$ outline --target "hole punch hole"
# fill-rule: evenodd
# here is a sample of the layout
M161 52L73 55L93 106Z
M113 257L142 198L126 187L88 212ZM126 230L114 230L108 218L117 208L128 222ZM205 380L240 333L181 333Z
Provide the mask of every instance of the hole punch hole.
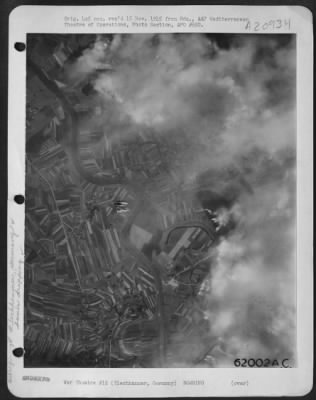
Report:
M26 48L26 47L25 43L21 42L15 42L14 47L17 51L21 52L25 50Z
M14 197L14 201L18 204L23 204L25 199L24 200L24 196L22 195L15 195Z
M13 351L12 352L14 356L19 358L23 356L24 354L24 349L21 347L20 347L13 349Z

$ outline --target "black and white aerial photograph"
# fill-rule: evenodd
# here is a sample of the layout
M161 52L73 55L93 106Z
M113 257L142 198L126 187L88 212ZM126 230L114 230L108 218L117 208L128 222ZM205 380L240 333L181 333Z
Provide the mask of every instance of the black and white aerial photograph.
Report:
M26 53L26 105L24 321L24 367L60 368L234 368L239 366L269 368L296 367L296 91L296 38L294 34L163 33L159 34L35 34L27 34Z

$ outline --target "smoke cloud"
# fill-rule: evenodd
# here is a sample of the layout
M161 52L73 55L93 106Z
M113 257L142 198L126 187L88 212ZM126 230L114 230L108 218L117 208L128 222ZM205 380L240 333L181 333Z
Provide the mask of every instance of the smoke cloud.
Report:
M209 316L212 334L224 338L227 345L227 352L239 357L280 359L288 357L293 361L295 354L295 236L294 225L295 205L293 201L293 193L295 189L295 180L292 173L282 179L279 186L275 183L269 183L256 188L255 194L251 196L242 196L236 206L239 222L235 231L230 235L222 240L215 251L214 264L210 276L210 289L208 294Z

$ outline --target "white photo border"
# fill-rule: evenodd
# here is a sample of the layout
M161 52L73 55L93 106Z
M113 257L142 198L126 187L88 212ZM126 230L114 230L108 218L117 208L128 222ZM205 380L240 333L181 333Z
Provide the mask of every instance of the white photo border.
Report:
M304 395L311 390L313 378L313 181L313 50L312 15L308 9L300 6L19 6L11 12L9 20L9 57L8 184L8 356L8 388L15 396L32 397L149 397L260 396ZM159 15L166 16L219 15L227 18L234 17L247 18L251 21L258 21L262 24L272 19L290 19L291 25L278 31L269 29L259 32L245 31L245 22L210 22L203 28L188 29L184 28L171 29L161 28L158 32L270 33L296 33L297 53L297 334L298 368L278 369L221 368L217 369L200 368L190 369L163 368L147 369L59 368L23 368L23 358L14 357L12 349L23 346L24 273L24 228L25 206L13 201L16 194L25 194L25 109L26 87L26 51L16 51L13 45L17 42L26 43L26 34L31 33L97 33L95 28L64 28L64 16L80 17L84 15L97 16L104 12L117 15ZM176 380L177 386L130 386L118 385L114 382L127 380L145 381ZM106 33L157 32L156 28L137 29L109 28ZM108 386L75 384L75 380L108 381ZM183 386L184 380L205 380L205 386ZM249 381L247 386L232 386L231 381ZM31 375L50 379L37 381L22 378ZM73 381L68 385L64 385L64 380Z

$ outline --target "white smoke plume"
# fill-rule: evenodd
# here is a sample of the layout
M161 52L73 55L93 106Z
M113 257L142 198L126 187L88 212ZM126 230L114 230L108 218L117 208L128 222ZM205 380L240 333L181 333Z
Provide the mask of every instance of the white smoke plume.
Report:
M104 66L105 61L109 51L109 45L108 41L103 39L101 36L97 36L97 39L88 46L82 53L75 61L65 65L65 77L64 77L68 84L76 84L87 77L101 67Z
M210 289L208 294L209 316L212 335L224 337L227 351L236 357L281 359L289 357L294 363L296 330L295 323L295 282L296 276L295 253L295 203L292 198L295 188L295 179L291 173L283 178L279 185L271 183L257 187L254 195L241 197L237 205L239 222L234 232L222 240L217 248L210 274Z
M116 40L114 48L109 56L113 62L114 71L110 74L101 74L95 83L96 89L103 93L106 98L117 100L119 123L125 120L130 125L152 128L161 135L180 136L187 145L192 167L186 175L198 174L212 165L218 167L232 162L234 158L247 153L253 146L258 146L274 155L277 150L295 146L295 119L293 93L295 86L295 51L291 45L280 47L276 39L252 37L248 38L240 37L238 43L229 50L218 49L215 42L205 36L199 35L166 35L157 36L149 35L132 35ZM130 135L129 129L122 128L121 135ZM105 124L112 120L104 113Z

